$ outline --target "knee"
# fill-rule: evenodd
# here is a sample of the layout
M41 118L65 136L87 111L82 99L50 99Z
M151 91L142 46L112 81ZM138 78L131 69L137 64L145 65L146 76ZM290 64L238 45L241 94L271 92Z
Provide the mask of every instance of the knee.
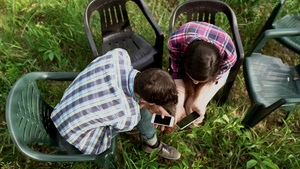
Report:
M141 109L140 111L141 115L141 119L144 120L151 120L152 116L150 112L146 109Z

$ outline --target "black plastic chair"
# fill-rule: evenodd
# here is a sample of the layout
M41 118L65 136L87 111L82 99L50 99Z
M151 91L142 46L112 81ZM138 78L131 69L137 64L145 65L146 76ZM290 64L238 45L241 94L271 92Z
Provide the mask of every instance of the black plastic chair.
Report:
M40 80L45 81L49 81L51 84L53 81L72 81L80 73L68 72L35 72L24 75L16 82L10 92L6 104L6 120L10 135L18 150L31 159L39 161L52 162L58 162L95 161L102 167L106 169L109 168L117 168L118 166L116 154L117 146L117 136L112 139L111 147L101 154L99 155L84 155L78 150L67 142L58 132L50 118L51 113L53 109L43 98L40 91L37 86L36 81ZM47 153L38 151L38 144L43 144L48 145L47 149Z
M270 16L266 22L259 35L269 29L280 29L295 28L299 28L300 26L300 13L297 14L292 16L288 14L278 20L281 10L285 2L285 0L279 0L277 4L274 8ZM285 37L281 37L275 38L277 41L283 45L296 53L300 54L300 36L289 36Z
M235 45L237 54L237 61L234 67L232 67L226 83L223 88L223 92L221 97L219 101L219 106L225 103L228 97L234 81L243 62L244 56L244 52L242 44L239 33L238 28L236 17L232 9L225 3L221 1L217 0L190 0L180 4L173 12L170 20L169 29L169 36L171 36L174 31L178 29L174 26L180 15L185 15L187 19L184 23L191 21L204 21L215 25L220 27L222 25L216 25L216 16L219 12L225 14L230 25L231 31Z
M164 39L163 33L161 29L150 13L148 8L143 0L133 0L141 10L147 20L155 31L156 37L155 43L153 47L143 36L137 34L133 31L131 27L130 22L126 8L126 4L129 0L92 0L87 6L84 15L84 25L87 36L91 47L93 52L94 57L98 57L100 53L104 54L109 51L115 48L122 48L126 50L131 58L131 61L134 68L139 70L143 70L149 67L157 67L161 69L162 65L163 43ZM95 43L93 39L90 27L90 20L94 12L95 11L99 11L101 26L102 36L102 49L99 53ZM97 44L99 48L101 44Z

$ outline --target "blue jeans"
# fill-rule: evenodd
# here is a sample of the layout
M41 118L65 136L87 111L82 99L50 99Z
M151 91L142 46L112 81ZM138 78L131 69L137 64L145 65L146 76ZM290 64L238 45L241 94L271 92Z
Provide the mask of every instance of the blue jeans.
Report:
M155 128L152 124L151 122L152 114L146 109L140 109L141 119L137 125L136 128L139 130L141 135L146 143L150 145L154 145L157 141L156 132Z
M156 131L154 126L153 126L151 122L152 114L146 109L142 109L144 108L140 109L141 119L137 125L136 127L140 132L141 135L146 143L150 145L154 145L157 141ZM117 131L113 130L112 133L112 137L115 137L118 133Z
M137 125L136 127L140 132L141 135L146 143L150 145L154 145L157 141L156 131L154 126L153 126L151 122L152 114L146 109L142 109L144 108L140 109L141 119ZM120 132L118 132L114 130L112 132L112 137L114 137Z

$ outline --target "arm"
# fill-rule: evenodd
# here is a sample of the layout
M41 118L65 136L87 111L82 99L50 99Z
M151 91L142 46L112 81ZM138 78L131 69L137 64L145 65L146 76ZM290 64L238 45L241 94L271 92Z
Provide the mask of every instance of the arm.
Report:
M164 116L170 116L170 115L162 106L150 103L144 104L145 103L140 103L140 108L144 108L149 110L148 111L152 114L159 114L163 117L161 118L164 118Z
M189 96L186 103L186 112L189 113L193 112L194 111L198 112L201 116L198 120L194 122L194 124L198 124L202 122L205 116L206 108L207 105L217 91L214 92L213 87L214 89L215 84L213 83L205 83L207 84L198 85L195 91L195 95L193 96Z
M152 114L160 114L163 120L164 116L170 116L170 115L162 106L151 103L146 102L145 100L141 99L141 102L139 104L140 108L144 108L149 110L148 111ZM165 126L161 126L161 130L162 132L165 128ZM153 124L153 125L156 129L158 126L157 124Z
M185 86L184 81L181 79L176 79L174 80L175 82L178 93L178 102L175 108L175 115L174 113L175 119L175 124L184 117L186 116L186 113L184 108L184 104L186 99Z

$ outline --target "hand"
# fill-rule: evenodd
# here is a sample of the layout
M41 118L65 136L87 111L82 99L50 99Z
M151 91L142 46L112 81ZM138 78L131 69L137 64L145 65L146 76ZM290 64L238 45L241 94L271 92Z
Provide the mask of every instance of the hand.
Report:
M192 123L196 126L199 126L200 123L202 123L205 117L205 107L204 109L199 111L198 109L197 113L200 114L200 117Z
M148 107L147 108L151 114L160 114L163 120L164 118L164 116L171 116L163 107L155 104L152 105ZM165 130L165 126L162 125L161 127L161 131L164 131ZM159 125L157 124L153 124L153 125L156 129Z
M191 97L189 97L186 103L186 112L188 112L188 114L189 114L194 111L196 111L199 115L200 113L200 117L192 123L196 126L198 126L201 122L202 124L202 122L205 117L205 115L206 107L202 105L201 104L199 101L195 100Z
M170 114L161 106L154 104L150 105L152 106L148 106L144 108L148 109L151 114L160 114L163 119L165 115L166 116L170 116Z
M179 121L186 116L186 112L184 108L184 104L186 97L185 88L185 84L183 80L181 79L176 79L174 80L175 82L178 93L178 102L175 108L175 123L174 125Z
M179 106L177 106L175 110L175 117L174 115L175 120L174 125L176 125L178 121L179 121L185 117L186 116L186 112L184 108L185 107Z

